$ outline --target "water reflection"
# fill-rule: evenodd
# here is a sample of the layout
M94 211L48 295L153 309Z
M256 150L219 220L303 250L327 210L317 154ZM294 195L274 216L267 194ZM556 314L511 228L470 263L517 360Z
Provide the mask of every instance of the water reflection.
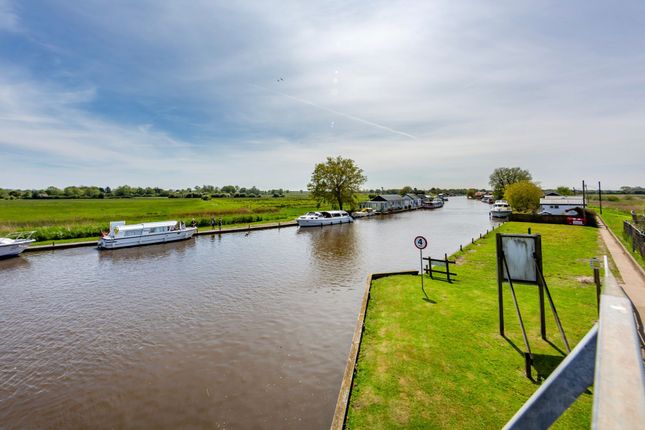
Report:
M22 268L20 269L25 269L30 267L30 263L29 259L25 258L21 255L13 257L0 258L0 270L17 269Z
M179 255L186 254L189 250L195 246L195 239L186 240L169 243L156 244L137 247L132 247L116 249L102 250L95 249L101 262L114 262L125 261L132 262L150 260L161 260L167 258L172 255Z
M298 235L309 235L311 251L314 263L333 264L342 262L344 264L352 264L357 256L356 250L360 238L354 224L343 224L318 228L299 228Z

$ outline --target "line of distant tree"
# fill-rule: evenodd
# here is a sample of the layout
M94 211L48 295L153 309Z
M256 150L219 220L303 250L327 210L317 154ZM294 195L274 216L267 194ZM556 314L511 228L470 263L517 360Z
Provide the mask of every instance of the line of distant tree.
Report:
M397 194L401 195L410 194L428 194L435 195L441 193L445 194L458 195L466 195L467 189L444 188L440 188L434 187L426 189L419 189L415 187L407 186L402 187L404 188L396 189L398 188L386 189L383 188L379 189L374 189L364 190L361 192L374 196L384 194Z
M113 188L109 187L85 186L70 186L63 189L51 186L45 189L6 189L0 188L0 199L95 199L118 198L153 197L182 198L200 198L206 200L213 198L226 198L231 197L238 198L273 197L278 198L283 197L290 191L282 188L278 189L261 190L254 186L250 188L241 187L234 185L227 185L220 187L209 185L197 186L193 188L179 189L164 189L157 187L134 187L127 185L123 185Z

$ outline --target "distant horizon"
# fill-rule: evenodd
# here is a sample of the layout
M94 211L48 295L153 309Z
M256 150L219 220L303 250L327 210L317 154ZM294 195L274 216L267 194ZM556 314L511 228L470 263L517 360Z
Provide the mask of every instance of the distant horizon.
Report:
M235 186L240 188L249 189L255 187L264 192L271 190L277 190L281 189L288 192L308 192L308 188L265 187L254 185L245 186L233 183L229 183L221 185L209 184L204 184L182 187L162 187L155 185L139 185L129 184L107 185L85 184L77 184L60 186L54 185L31 187L6 187L0 186L0 189L11 190L45 190L51 186L63 190L68 187L95 187L104 189L109 187L112 190L122 186L129 186L133 188L159 188L165 190L183 191L189 189L196 190L196 187L211 186L217 188L221 188L227 186ZM483 187L463 186L435 186L421 187L409 184L399 187L362 187L360 192L384 190L400 190L409 185L414 189L427 191L433 188L444 190L466 190L470 189L483 190L493 190L490 186ZM585 186L589 192L597 192L598 188L598 183L591 183L585 182ZM601 182L601 187L602 191L621 191L621 187L616 188L606 187ZM568 185L561 185L550 187L546 187L538 184L542 190L555 190L559 187ZM578 187L568 186L573 191L582 191L582 181ZM625 185L623 186L634 188L645 188L640 185Z
M436 1L274 2L163 1L143 0L135 4L43 0L36 3L0 0L0 148L3 160L1 187L26 189L69 184L100 184L188 188L200 183L237 183L247 187L269 183L288 189L304 189L315 165L331 155L352 158L368 177L368 188L401 187L411 184L449 188L455 182L485 188L490 174L497 167L521 166L547 188L580 183L583 178L611 189L645 184L645 49L645 3L633 0L610 3L528 1L497 3Z

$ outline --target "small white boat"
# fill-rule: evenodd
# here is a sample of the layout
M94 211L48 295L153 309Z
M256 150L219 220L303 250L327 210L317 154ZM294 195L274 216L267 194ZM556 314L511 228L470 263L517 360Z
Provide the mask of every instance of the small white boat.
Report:
M363 208L361 211L355 212L352 215L353 218L357 218L368 217L376 215L376 211L372 208Z
M23 252L32 243L36 241L30 237L36 232L34 230L29 232L23 232L13 233L4 238L0 238L0 258L16 256Z
M490 212L490 217L503 218L508 217L512 212L511 208L507 201L503 200L496 200Z
M191 238L198 229L195 227L187 227L182 223L175 221L154 222L128 225L123 221L110 222L110 232L104 233L98 244L98 248L103 249L110 249L134 246L145 245L169 242L187 239Z
M426 209L434 209L438 208L443 207L444 203L444 202L441 198L437 197L429 201L424 202L422 207Z
M310 212L295 219L300 227L309 227L348 223L353 222L353 219L347 212L338 210L334 210L330 211Z

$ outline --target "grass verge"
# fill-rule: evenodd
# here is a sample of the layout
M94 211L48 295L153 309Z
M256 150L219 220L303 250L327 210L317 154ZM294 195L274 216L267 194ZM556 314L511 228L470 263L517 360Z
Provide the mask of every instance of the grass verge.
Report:
M371 294L348 414L347 427L360 429L407 428L485 429L502 427L539 386L525 378L522 357L523 342L507 284L505 290L506 339L498 335L495 236L490 234L452 257L457 258L458 281L453 284L427 280L426 287L430 301L424 300L418 276L396 276L376 280L372 283ZM595 286L587 281L591 273L587 260L599 254L598 230L586 227L519 223L506 223L498 232L523 233L529 228L542 235L545 275L571 346L575 345L592 326L596 318ZM564 357L564 349L551 314L547 316L548 342L540 339L537 286L517 285L516 292L535 359L534 372L542 379L548 376ZM588 428L590 423L592 396L585 393L557 422L555 428Z
M617 237L628 251L634 258L638 264L645 269L645 258L643 258L637 250L632 250L631 238L625 234L623 224L625 220L631 220L632 218L631 214L628 210L604 208L601 217L607 226ZM598 209L594 208L598 214Z
M141 198L126 199L20 200L0 200L0 236L15 231L36 231L34 237L38 242L55 243L66 240L86 238L97 239L102 231L107 231L110 221L124 220L129 223L134 223L167 220L182 220L188 225L194 217L199 227L210 227L210 221L213 216L218 223L221 216L223 227L237 227L250 224L261 224L290 221L307 212L316 210L317 203L306 194L301 195L296 193L283 198L219 198L206 201L198 199Z

